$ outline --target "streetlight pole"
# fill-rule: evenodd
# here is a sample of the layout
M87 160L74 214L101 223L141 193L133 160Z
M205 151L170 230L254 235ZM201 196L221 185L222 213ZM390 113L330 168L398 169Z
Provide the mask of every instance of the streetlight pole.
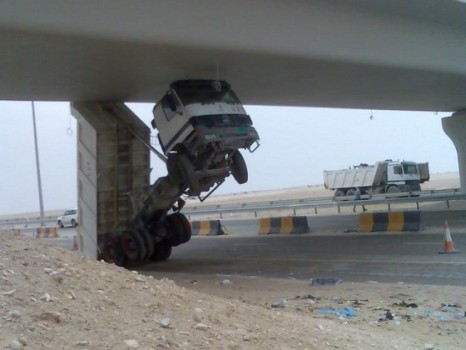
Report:
M38 184L39 195L40 211L40 218L41 226L44 226L44 216L43 199L42 195L41 176L40 171L39 154L38 147L37 130L36 126L35 109L34 101L31 101L32 109L33 124L34 136L35 149L36 161L37 174Z

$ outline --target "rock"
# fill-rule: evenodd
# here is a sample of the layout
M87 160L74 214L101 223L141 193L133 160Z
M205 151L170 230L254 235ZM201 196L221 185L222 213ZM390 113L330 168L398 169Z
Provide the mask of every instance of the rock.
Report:
M16 293L16 289L13 289L8 291L2 292L0 293L3 295L8 296L12 296Z
M389 311L391 310L387 310L386 315L385 313L385 318L388 320L392 320L394 319L394 315Z
M432 344L425 344L424 347L425 350L434 350L434 345Z
M78 341L73 344L76 346L89 346L90 344L90 342L86 340L82 340L84 341Z
M20 341L16 339L12 341L8 344L7 348L10 349L15 350L24 348L23 347L23 346L20 342Z
M128 349L137 349L139 348L139 344L136 340L132 339L127 339L129 340L124 340L124 342Z
M200 308L196 308L194 309L193 320L196 322L200 323L202 320L202 316L203 310Z
M73 291L70 290L70 291L65 292L65 297L70 300L75 300L76 298L76 296Z
M171 323L170 318L166 317L168 318L163 318L160 322L159 324L164 328L169 328L169 327Z
M39 299L42 301L49 302L51 300L51 296L47 293L46 293Z
M61 317L60 313L54 312L45 312L41 314L40 314L38 318L41 320L52 322L57 324L61 322Z
M287 306L287 302L288 303L286 298L284 298L276 302L271 305L272 308L285 308Z
M17 319L21 318L22 314L20 311L16 310L12 310L10 311L9 311L8 315L8 319L11 320L19 320Z
M225 279L220 283L223 285L231 285L232 283L229 279Z
M210 328L208 326L202 323L198 323L193 327L197 330L206 331Z

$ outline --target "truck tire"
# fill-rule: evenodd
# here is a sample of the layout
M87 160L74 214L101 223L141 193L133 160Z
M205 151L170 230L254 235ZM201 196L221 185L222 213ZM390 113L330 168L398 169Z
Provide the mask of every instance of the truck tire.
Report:
M189 241L191 237L191 228L190 224L185 215L179 213L175 213L168 216L167 215L168 237L167 241L173 246L177 246L181 244L185 243Z
M157 243L154 248L154 255L152 256L152 260L155 261L162 261L167 260L170 256L172 251L172 247L170 243L168 241L164 240Z
M107 238L103 243L101 249L101 255L99 259L101 258L109 263L113 263L116 265L121 267L125 265L125 257L122 246L121 241L121 236L113 236Z
M343 190L339 189L335 191L334 197L341 197L345 196L345 192Z
M346 191L346 196L354 196L355 194L355 189L351 188L352 189L348 189L347 193Z
M233 154L232 156L231 163L231 172L234 178L237 182L239 184L243 184L247 182L248 180L248 172L246 164L242 155L237 149Z
M391 186L387 189L386 193L389 194L396 194L401 192L400 188L399 187L395 185L396 186Z
M136 231L129 229L122 232L121 239L122 249L127 259L134 262L138 262L144 260L146 256L146 249L145 242L142 236Z

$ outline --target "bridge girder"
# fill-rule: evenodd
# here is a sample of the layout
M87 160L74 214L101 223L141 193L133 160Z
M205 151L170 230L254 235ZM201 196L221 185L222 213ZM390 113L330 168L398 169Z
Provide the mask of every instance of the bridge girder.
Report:
M466 5L457 1L427 0L376 2L370 0L348 1L276 2L243 0L232 2L211 0L156 2L113 0L96 4L91 0L83 0L77 3L55 0L17 1L0 3L0 43L3 53L0 57L0 99L30 100L109 101L131 101L152 102L162 95L169 83L177 79L220 78L229 81L245 104L387 109L402 110L458 110L466 107L464 99L466 88Z

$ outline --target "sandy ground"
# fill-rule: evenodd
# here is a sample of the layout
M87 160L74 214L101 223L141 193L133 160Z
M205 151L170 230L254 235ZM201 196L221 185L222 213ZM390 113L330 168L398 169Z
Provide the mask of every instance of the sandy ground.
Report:
M253 276L248 277L207 275L195 275L176 273L147 276L112 265L81 257L77 253L56 247L39 240L22 236L14 231L0 232L0 348L7 349L291 349L464 349L466 291L464 287L407 284L353 283L342 282L335 285L311 285L309 281L295 280L292 275L285 279L269 279ZM294 191L285 190L288 195Z
M310 281L295 280L291 275L286 279L270 279L253 276L196 275L177 273L148 276L99 261L81 257L75 252L57 247L40 240L23 236L16 232L10 231L0 233L0 272L1 276L0 299L0 348L5 349L345 349L464 349L466 291L464 287L405 284L353 283L340 282L335 285L311 285Z

